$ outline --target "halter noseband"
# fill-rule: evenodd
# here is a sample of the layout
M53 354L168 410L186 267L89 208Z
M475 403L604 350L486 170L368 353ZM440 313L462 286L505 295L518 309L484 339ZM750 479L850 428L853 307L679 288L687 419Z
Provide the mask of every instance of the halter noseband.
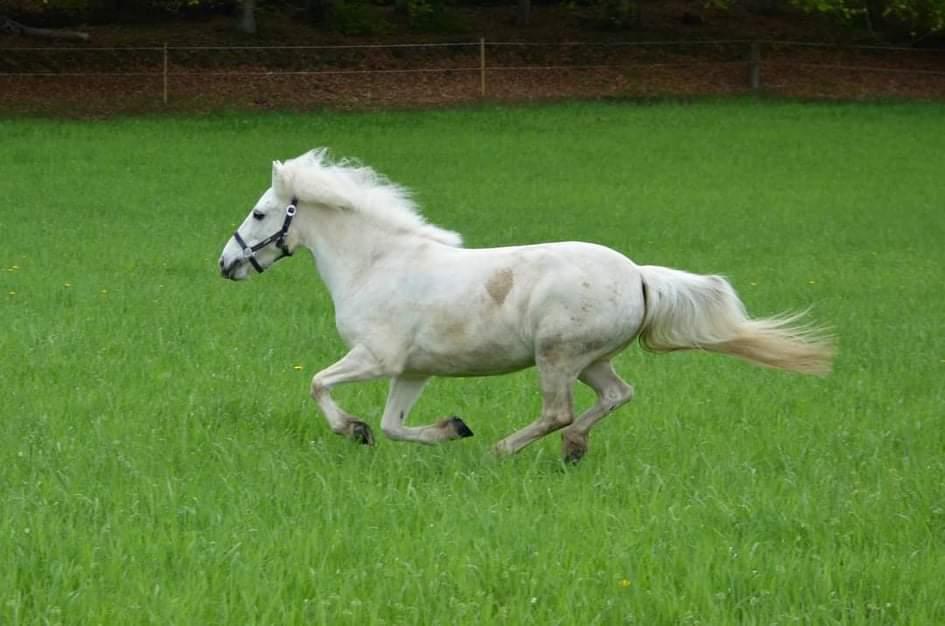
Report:
M234 232L233 236L236 242L242 249L243 258L249 261L253 267L258 273L262 273L264 269L259 263L256 258L255 253L260 250L273 243L281 250L283 254L275 260L278 260L285 256L291 256L292 253L287 244L286 239L289 229L297 210L297 198L292 198L290 204L286 207L284 221L280 230L252 246L248 245L239 234L238 230Z

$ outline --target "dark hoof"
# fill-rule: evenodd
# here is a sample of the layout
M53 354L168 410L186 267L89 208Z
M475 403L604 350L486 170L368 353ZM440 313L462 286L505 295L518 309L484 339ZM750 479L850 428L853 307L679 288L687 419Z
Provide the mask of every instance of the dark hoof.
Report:
M576 465L582 460L586 453L586 449L575 448L575 449L566 451L564 455L563 460L566 464Z
M587 447L586 443L578 442L565 438L563 441L562 451L563 461L568 464L575 465L581 461L587 452Z
M474 434L472 430L458 417L454 416L449 418L445 421L445 424L453 429L458 438L465 438L472 437Z
M366 423L359 421L355 421L351 423L351 437L354 441L363 445L370 446L374 446L374 439L373 434L370 428Z

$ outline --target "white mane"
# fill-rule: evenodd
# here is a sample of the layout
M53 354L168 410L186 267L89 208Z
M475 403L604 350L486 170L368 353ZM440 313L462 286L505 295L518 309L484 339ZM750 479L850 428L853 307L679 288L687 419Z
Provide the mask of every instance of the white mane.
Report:
M327 149L321 148L304 154L277 167L284 193L297 197L300 202L308 202L358 213L394 231L406 231L454 247L462 247L462 237L457 233L427 223L410 197L409 190L392 182L371 168L346 160L331 162Z

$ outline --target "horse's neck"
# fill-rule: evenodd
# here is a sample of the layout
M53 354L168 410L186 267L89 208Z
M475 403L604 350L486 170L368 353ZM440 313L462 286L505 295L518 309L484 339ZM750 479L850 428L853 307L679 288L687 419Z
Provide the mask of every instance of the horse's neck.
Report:
M303 230L301 244L312 251L318 272L336 302L365 278L379 257L395 250L401 246L409 245L409 236L401 237L393 234L357 214L346 212L327 211L312 220L306 220Z

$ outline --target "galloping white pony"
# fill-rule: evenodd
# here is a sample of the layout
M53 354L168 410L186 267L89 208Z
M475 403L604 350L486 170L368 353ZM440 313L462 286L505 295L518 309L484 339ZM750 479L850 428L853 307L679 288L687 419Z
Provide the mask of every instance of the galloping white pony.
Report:
M540 418L495 444L498 454L512 454L552 431L563 429L563 458L577 462L587 451L589 431L597 422L632 398L634 389L615 373L611 361L635 339L653 352L698 349L733 355L761 365L823 376L830 370L833 351L830 338L797 323L797 315L752 320L731 286L723 277L694 274L658 266L639 266L612 249L590 243L568 242L485 249L463 249L460 235L425 222L404 188L392 183L369 168L347 162L331 162L325 150L316 150L284 163L273 162L272 183L223 249L218 263L224 278L241 280L268 267L300 246L312 250L317 270L332 296L338 331L350 352L312 378L311 393L334 432L369 445L374 441L370 427L335 404L330 393L335 385L384 377L390 379L389 394L381 420L381 431L392 439L431 444L473 435L457 416L424 426L407 426L408 415L430 377L497 375L537 365L543 400ZM578 379L597 393L597 403L575 419L571 390Z

